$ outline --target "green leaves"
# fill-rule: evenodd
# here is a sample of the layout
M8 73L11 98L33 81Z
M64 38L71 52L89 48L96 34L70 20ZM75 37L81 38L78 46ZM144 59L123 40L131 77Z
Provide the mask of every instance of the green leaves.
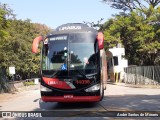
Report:
M150 8L154 8L153 9L157 7L160 3L160 0L102 0L102 2L110 4L112 8L124 10L122 11L128 11L126 10L130 11L134 11L135 9L142 10L148 7L145 6L150 5ZM150 11L146 12L149 14L150 14Z
M8 34L6 30L5 29L9 26L9 22L6 20L5 15L8 13L6 12L2 9L0 7L0 39L2 39L6 37L7 35L8 37Z
M143 12L138 10L134 12L132 12L125 16L116 15L114 19L112 19L108 20L103 26L104 33L105 37L106 48L109 48L115 46L118 42L123 44L125 48L126 56L129 60L129 64L144 65L154 65L160 62L154 62L157 61L158 55L160 51L160 24L153 24L155 25L149 24L149 23L153 21L159 21L160 19L160 15L159 8L155 9L153 9L153 7L148 8L150 9L145 9L143 14L140 14Z
M7 71L8 73L8 67L11 66L15 66L16 70L16 74L20 74L20 77L21 75L23 79L28 78L29 78L31 74L37 74L39 73L40 65L40 56L39 54L35 55L33 55L31 51L32 43L33 39L37 36L42 35L46 35L49 31L50 29L46 26L41 24L35 23L31 23L29 19L25 20L9 19L9 17L6 17L9 15L9 9L10 11L12 10L8 8L6 9L3 8L5 7L1 7L0 10L0 57L0 68L5 68ZM10 14L11 16L12 12Z

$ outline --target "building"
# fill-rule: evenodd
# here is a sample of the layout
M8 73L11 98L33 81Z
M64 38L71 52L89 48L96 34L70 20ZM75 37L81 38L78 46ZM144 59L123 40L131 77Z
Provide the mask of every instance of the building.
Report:
M127 60L124 58L125 54L125 49L120 46L117 47L115 47L110 49L106 52L108 59L107 57L108 65L108 70L109 78L110 80L115 82L122 81L124 78L124 68L127 67L128 67L128 60Z

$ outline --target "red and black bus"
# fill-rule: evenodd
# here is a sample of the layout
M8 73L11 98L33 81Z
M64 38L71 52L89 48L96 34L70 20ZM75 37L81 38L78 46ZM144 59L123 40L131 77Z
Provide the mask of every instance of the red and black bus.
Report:
M43 46L41 52L41 97L42 101L47 102L96 102L102 100L104 93L105 86L104 83L107 78L106 56L104 48L104 37L102 32L98 32L94 29L85 24L77 23L70 23L59 26L45 37L40 36L34 39L32 46L32 52L37 54L38 45L41 40L43 42Z

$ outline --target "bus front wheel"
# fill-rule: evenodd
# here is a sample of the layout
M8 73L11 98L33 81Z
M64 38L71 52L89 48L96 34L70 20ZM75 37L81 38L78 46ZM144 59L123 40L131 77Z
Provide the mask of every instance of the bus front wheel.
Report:
M100 90L100 94L101 98L100 100L101 102L104 97L104 88L102 82L101 84Z

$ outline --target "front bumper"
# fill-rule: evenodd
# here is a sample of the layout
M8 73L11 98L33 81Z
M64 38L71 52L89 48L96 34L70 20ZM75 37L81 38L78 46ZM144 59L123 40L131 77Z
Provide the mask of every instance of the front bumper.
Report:
M99 96L74 96L70 97L58 96L42 96L41 99L42 97L42 101L47 102L96 102L100 101L101 97Z

